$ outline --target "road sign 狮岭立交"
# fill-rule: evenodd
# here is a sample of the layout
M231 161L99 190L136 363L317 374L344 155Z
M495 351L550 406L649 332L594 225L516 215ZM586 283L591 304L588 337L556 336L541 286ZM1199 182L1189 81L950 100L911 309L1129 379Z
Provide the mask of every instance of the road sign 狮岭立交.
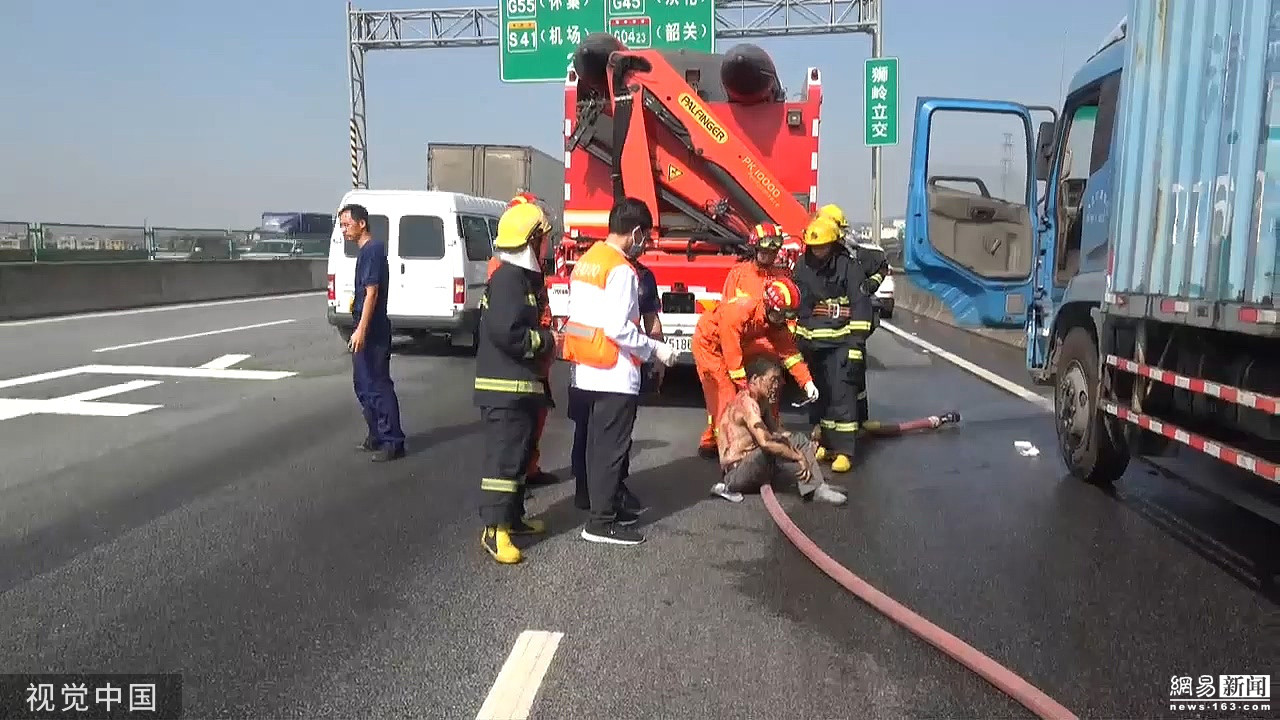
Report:
M898 111L898 58L871 58L865 61L865 105L864 144L869 147L892 146L898 143L899 116Z

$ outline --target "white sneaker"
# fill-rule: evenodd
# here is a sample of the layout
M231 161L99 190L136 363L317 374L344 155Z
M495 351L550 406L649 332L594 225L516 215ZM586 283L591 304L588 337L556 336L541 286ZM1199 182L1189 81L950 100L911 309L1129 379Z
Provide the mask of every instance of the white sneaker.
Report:
M730 491L726 483L720 482L714 485L711 489L711 494L716 495L731 502L738 503L743 501L744 497L742 493Z
M814 498L823 502L835 505L842 505L846 503L847 499L846 495L834 490L828 485L824 483L815 490L814 494Z

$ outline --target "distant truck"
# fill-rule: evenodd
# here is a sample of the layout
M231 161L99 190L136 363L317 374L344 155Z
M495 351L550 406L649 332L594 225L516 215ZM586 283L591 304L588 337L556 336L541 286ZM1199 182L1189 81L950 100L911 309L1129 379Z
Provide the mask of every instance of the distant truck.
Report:
M274 235L286 237L321 237L328 238L334 228L334 216L329 213L297 212L263 212L258 230L265 235Z
M1157 455L1183 445L1276 483L1280 481L1280 248L1280 25L1280 0L1246 3L1134 0L1129 15L1077 73L1062 107L1031 142L1032 108L1012 102L922 97L917 104L904 265L914 282L944 300L961 325L1025 328L1026 364L1035 382L1055 387L1055 413L1060 452L1071 473L1086 481L1109 484L1121 476L1132 455ZM930 133L940 117L961 113L1014 120L1022 128L1028 174L1023 198L994 199L979 180L970 192L944 186L964 179L932 175Z
M564 200L565 167L563 162L533 147L518 145L430 143L427 150L427 190L459 193L472 196L508 201L520 192L531 192L539 198L550 213L555 232L553 236L558 238L562 223Z

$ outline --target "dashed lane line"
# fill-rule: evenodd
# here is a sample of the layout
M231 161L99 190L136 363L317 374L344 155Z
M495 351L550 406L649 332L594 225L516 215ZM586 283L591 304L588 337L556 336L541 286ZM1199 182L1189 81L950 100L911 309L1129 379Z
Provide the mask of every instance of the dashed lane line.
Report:
M1047 412L1053 412L1054 406L1052 401L1012 381L903 330L889 323L882 321L879 325L893 334L1007 392Z
M564 634L560 632L526 630L519 635L511 652L499 673L475 720L527 720L535 698L548 668Z
M93 350L94 353L100 353L146 346L204 337L241 331L282 325L295 322L295 318L282 320L245 325L222 329L149 340L100 348Z

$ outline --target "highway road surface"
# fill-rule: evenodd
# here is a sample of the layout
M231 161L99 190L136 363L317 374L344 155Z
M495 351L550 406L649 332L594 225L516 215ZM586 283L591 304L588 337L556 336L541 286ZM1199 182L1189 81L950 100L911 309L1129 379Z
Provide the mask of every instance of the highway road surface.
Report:
M519 638L548 646L530 717L541 719L1027 717L1028 711L842 590L793 548L753 497L738 506L707 495L716 467L692 452L704 415L689 377L674 373L665 397L641 409L631 485L655 507L644 521L649 542L631 549L582 543L570 482L537 493L529 508L552 526L519 567L498 567L481 551L475 501L483 440L471 400L472 364L463 349L404 347L393 362L410 456L378 466L353 449L363 434L344 346L324 321L324 297L313 295L0 324L0 663L4 672L182 672L186 717L471 718L510 687L498 676ZM901 336L882 329L870 341L872 416L893 421L955 409L965 416L959 427L871 444L849 477L850 504L841 509L782 498L797 525L854 572L1018 673L1082 717L1196 717L1168 709L1170 677L1273 671L1276 607L1263 586L1274 570L1276 527L1137 461L1113 494L1064 478L1045 408L981 380L910 340L918 336L1018 382L1017 356L904 315ZM543 444L544 464L566 475L572 427L561 410L553 414ZM1039 451L1028 457L1014 447L1020 440Z

